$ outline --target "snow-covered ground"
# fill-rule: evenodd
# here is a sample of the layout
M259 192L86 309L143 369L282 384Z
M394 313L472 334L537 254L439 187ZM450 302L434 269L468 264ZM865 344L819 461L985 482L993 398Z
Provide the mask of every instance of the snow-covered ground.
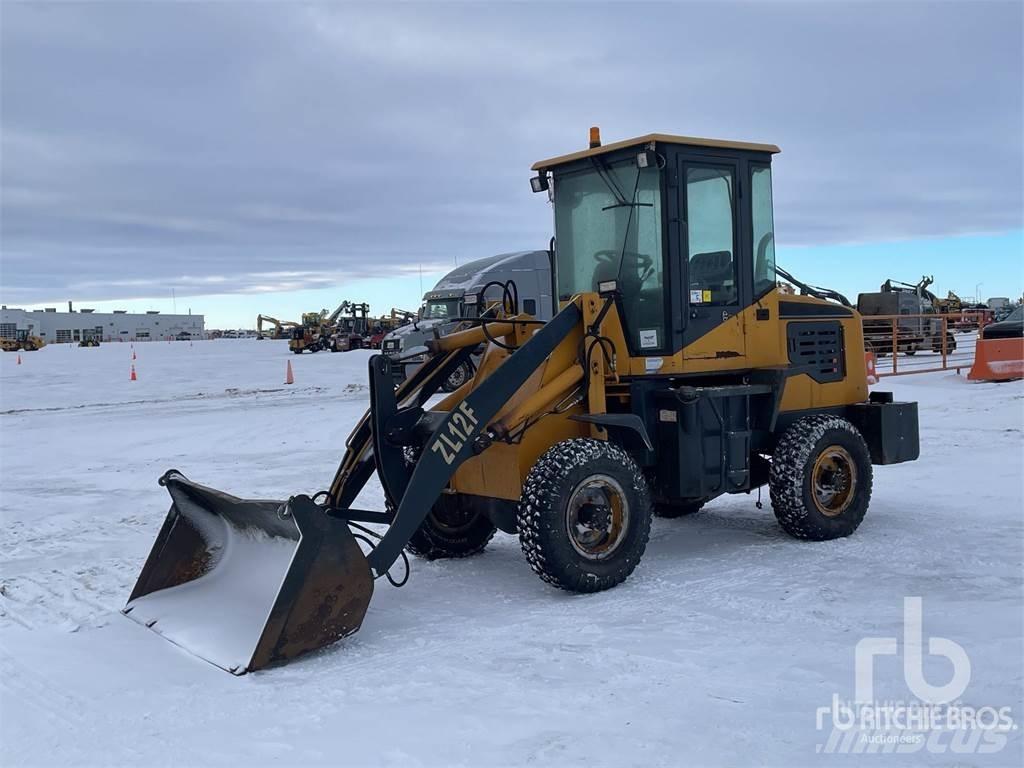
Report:
M606 593L580 597L551 589L530 572L514 537L499 534L484 555L460 561L414 562L410 583L400 591L379 583L362 631L339 644L286 666L237 678L197 659L119 614L167 511L168 496L155 479L173 466L197 481L251 498L282 498L327 487L349 431L366 406L366 352L290 356L283 341L222 340L135 345L138 381L129 382L130 345L106 344L96 350L54 345L36 353L0 355L0 764L7 765L298 765L858 765L862 764L1021 765L1020 730L993 754L957 754L952 747L893 755L842 755L817 752L830 733L816 728L817 709L854 695L854 648L865 637L903 638L904 597L922 597L924 637L946 637L963 647L972 665L962 705L1011 708L1015 722L1022 720L1022 494L1024 383L974 384L950 372L886 379L877 387L920 402L922 453L919 462L876 469L872 507L856 536L828 543L801 543L785 536L754 495L721 498L697 516L655 522L645 560L627 583ZM875 660L875 699L911 699L900 657ZM926 653L923 673L934 686L951 679L950 662ZM371 484L358 504L380 509L380 488ZM282 385L289 359L297 383Z

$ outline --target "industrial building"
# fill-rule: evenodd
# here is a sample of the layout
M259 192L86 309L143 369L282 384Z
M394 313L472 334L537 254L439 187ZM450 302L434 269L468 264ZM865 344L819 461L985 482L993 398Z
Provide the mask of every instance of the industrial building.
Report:
M51 344L76 342L90 335L97 335L104 341L137 341L179 339L205 339L204 315L162 314L154 310L141 314L118 310L108 313L85 309L74 310L69 302L68 311L59 311L55 308L27 310L0 306L0 338L15 338L17 330L25 330Z

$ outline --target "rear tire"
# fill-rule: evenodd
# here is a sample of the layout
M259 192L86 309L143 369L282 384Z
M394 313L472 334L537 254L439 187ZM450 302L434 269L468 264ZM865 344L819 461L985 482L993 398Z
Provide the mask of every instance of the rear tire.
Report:
M803 418L792 425L778 441L773 456L769 480L771 503L775 514L782 528L793 537L806 540L821 541L848 536L855 531L863 519L869 505L872 487L872 468L869 451L863 438L854 426L844 418L828 415L816 415Z
M442 494L420 526L406 545L406 549L413 554L428 560L467 557L482 552L497 530L485 513L471 509L472 505L465 497L458 494Z
M562 589L578 592L596 592L616 586L628 577L640 561L648 540L652 514L650 492L640 469L629 454L619 446L595 439L569 439L556 444L543 454L530 471L524 485L517 517L517 525L521 546L531 567L544 581Z

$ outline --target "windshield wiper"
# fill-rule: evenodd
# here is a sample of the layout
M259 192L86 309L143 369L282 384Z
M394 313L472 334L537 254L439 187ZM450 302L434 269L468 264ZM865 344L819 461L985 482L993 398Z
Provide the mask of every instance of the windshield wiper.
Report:
M603 211L624 207L629 208L629 214L627 220L616 273L616 282L621 284L622 274L630 231L633 225L634 209L641 207L654 207L654 203L645 203L637 202L640 176L640 168L637 168L631 199L627 200L608 170L599 157L592 157L591 162L598 175L616 200L614 204L602 208Z
M591 162L600 179L602 180L615 199L618 206L625 206L629 204L625 197L601 159L597 157L592 157Z
M653 203L630 202L622 201L602 208L601 211L606 211L612 209L624 207L629 207L633 208L638 207L654 207Z

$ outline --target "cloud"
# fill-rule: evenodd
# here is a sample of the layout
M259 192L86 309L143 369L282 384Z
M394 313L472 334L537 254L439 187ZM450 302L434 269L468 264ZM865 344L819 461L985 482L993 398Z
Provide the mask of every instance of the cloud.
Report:
M101 300L176 289L179 294L247 293L327 286L359 276L402 274L505 251L546 246L551 230L550 208L526 186L531 161L583 146L589 125L601 124L606 141L654 131L771 141L784 149L775 161L776 226L780 245L830 244L1002 231L1021 227L1022 173L1021 5L1010 3L771 4L494 4L6 4L0 36L0 84L3 94L0 182L0 293L7 304L60 298Z

